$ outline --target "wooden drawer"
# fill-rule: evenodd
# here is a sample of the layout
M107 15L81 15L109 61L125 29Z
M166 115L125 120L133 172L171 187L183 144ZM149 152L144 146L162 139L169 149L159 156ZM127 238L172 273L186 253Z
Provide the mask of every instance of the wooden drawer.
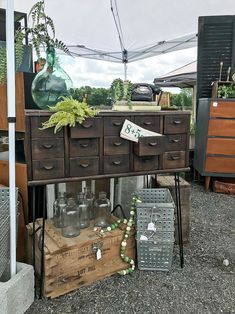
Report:
M168 116L165 116L164 119L164 134L174 134L183 133L187 133L189 129L189 116L181 115L172 115Z
M148 130L156 132L160 132L160 116L153 116L149 115L151 116L135 116L134 118L134 122L141 127Z
M124 139L119 137L120 136L114 136L110 137L104 137L104 155L122 155L129 154L130 150L130 141Z
M60 158L64 158L64 143L63 138L58 138L54 139L50 138L40 138L38 139L33 139L32 142L32 159L35 160L41 159Z
M119 136L120 134L121 129L125 120L126 119L130 120L130 118L129 116L121 117L116 116L114 117L104 117L104 136L114 135Z
M117 156L119 155L115 156L104 156L104 174L113 173L118 173L129 172L129 162L130 156L128 155Z
M70 175L71 177L78 176L83 177L93 175L98 175L99 173L99 157L80 157L76 158L70 158Z
M158 155L164 152L165 150L165 143L166 139L165 136L151 136L149 137L143 137L139 138L139 142L138 143L134 143L134 151L137 156L151 156Z
M224 157L220 156L207 156L206 158L205 167L205 171L209 172L224 173L230 173L234 175L235 171L235 158Z
M64 133L63 129L55 134L54 132L54 128L45 129L45 130L38 129L42 127L42 123L48 120L49 118L49 116L45 116L47 117L32 117L30 118L31 128L31 134L32 138L48 137L52 137L56 138L65 136L64 135Z
M215 100L217 101L211 101L210 106L210 117L218 117L231 118L235 118L235 102L233 101Z
M209 121L208 132L208 136L234 136L235 138L235 120L223 119L210 119Z
M77 123L75 127L70 128L70 134L71 138L96 138L101 137L102 133L102 118L98 117L94 117L96 118L87 118L82 125Z
M40 180L51 179L62 178L65 176L64 169L64 159L60 158L56 159L50 159L44 160L38 161L40 160L34 160L33 163L33 180Z
M182 150L186 150L187 144L187 134L175 134L171 135L167 135L166 138L166 143L165 145L166 151Z
M99 154L99 139L95 138L81 139L77 139L73 138L75 139L70 139L70 155L71 157L84 156L95 156Z
M173 151L171 152L167 152L163 154L163 169L168 169L181 168L186 167L186 152L184 151Z
M208 138L207 145L207 154L213 154L230 155L234 155L235 157L235 138Z
M159 165L158 158L158 156L145 156L141 157L137 156L134 156L134 171L149 171L158 169Z

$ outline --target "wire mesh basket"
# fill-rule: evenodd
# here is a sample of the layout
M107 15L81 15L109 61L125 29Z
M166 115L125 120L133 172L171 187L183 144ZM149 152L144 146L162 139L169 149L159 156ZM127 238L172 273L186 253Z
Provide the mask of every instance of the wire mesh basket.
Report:
M150 270L165 271L169 271L171 267L172 263L173 251L174 242L170 241L157 241L152 238L148 238L148 240L140 240L142 233L140 230L137 234L137 248L138 268L141 270Z
M0 282L3 282L9 280L10 276L10 209L9 192L9 188L5 187L1 187L0 190ZM16 212L17 210L18 189L16 189Z
M169 189L142 189L137 191L136 194L141 198L141 203L137 203L136 209L137 213L136 217L137 233L136 239L137 243L137 248L138 268L142 270L148 270L169 271L172 263L174 240L174 213L175 205Z

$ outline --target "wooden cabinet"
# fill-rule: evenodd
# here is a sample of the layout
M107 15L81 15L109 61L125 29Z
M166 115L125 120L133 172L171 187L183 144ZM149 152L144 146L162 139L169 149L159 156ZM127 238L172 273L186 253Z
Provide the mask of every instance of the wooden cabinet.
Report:
M208 189L209 185L209 179L211 176L222 177L235 177L235 100L209 99L199 99L196 136L194 164L197 171L202 175L208 177L205 188Z
M25 114L24 110L28 108L29 109L34 109L37 107L34 103L31 96L31 85L33 80L35 76L35 73L20 72L16 72L16 79L15 90L16 96L15 100L16 104L16 131L21 132L25 132ZM4 131L8 130L7 113L7 88L6 84L0 84L0 130L4 130Z
M26 113L26 122L27 128L25 145L27 149L26 159L29 165L28 170L29 181L33 184L41 184L74 180L118 176L124 176L151 173L163 170L180 169L188 167L188 138L190 112L186 111L177 111L173 112L167 111L148 113L131 111L125 112L103 111L97 117L86 119L82 125L77 124L75 128L65 128L55 135L52 129L40 130L41 124L49 118L50 113L45 111L36 111L28 110ZM137 144L120 137L120 132L125 119L129 119L148 130L163 134L153 137L141 138Z

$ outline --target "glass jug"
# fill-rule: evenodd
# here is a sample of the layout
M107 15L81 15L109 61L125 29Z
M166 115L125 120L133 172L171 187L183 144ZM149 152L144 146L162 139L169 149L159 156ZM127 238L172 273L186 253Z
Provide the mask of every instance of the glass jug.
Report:
M88 208L90 219L90 220L94 220L95 216L94 205L94 195L91 191L90 188L86 187L84 189L84 195L86 200L88 204Z
M61 228L63 227L62 218L62 213L64 209L67 205L66 193L63 193L59 192L58 194L58 198L54 201L53 206L53 218L54 226L57 228Z
M90 217L89 212L87 199L86 201L85 196L81 191L78 195L78 202L77 204L79 212L80 218L80 228L83 229L89 227L90 223Z
M94 203L95 213L95 226L101 227L104 228L110 225L111 219L110 208L111 208L109 199L107 199L106 194L106 192L100 192L99 195L98 199L96 199Z
M63 225L62 230L62 236L70 238L71 237L75 237L79 235L80 233L80 226L79 213L78 206L77 206L75 198L68 198L67 201L67 205L64 209L62 213L62 221Z

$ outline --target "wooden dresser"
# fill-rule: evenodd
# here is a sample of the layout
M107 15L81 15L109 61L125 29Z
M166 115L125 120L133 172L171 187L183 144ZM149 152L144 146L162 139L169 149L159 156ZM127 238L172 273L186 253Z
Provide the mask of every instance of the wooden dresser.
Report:
M195 151L194 164L195 168L202 176L206 176L205 189L208 190L211 176L222 177L235 177L235 100L209 99L203 98L199 100L198 108L197 125L195 144Z
M147 174L169 170L176 170L188 168L188 153L189 131L190 111L185 111L138 112L134 111L123 112L107 111L101 112L98 117L88 119L81 125L77 124L74 128L64 128L61 132L54 134L53 129L39 130L43 121L47 121L51 113L44 111L26 110L26 139L25 143L26 151L26 161L28 165L28 177L29 185L33 185L80 180L91 178L95 179L102 178L126 176L141 174ZM138 125L149 130L163 134L163 137L149 138L142 138L138 145L120 137L120 131L125 119L129 119Z

